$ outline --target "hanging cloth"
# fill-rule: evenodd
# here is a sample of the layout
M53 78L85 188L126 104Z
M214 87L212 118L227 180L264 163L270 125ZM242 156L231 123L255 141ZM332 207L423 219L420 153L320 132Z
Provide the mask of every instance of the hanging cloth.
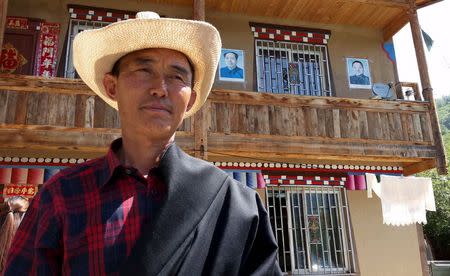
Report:
M367 174L368 197L370 194L369 190L372 190L381 198L383 218L383 223L389 225L399 226L417 223L427 223L426 218L426 210L432 211L436 211L432 184L431 179L422 177L407 177L399 176L381 175L379 183L376 179L376 176L372 174Z

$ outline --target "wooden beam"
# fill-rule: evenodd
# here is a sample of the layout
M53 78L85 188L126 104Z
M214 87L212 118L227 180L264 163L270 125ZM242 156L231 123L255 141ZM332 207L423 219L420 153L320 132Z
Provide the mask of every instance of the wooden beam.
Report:
M6 23L7 10L8 6L8 0L0 0L0 49L2 48L4 35Z
M121 136L121 129L97 128L76 128L48 126L5 125L0 125L0 152L11 156L18 151L23 154L30 153L39 153L39 157L47 157L47 154L60 154L60 156L78 158L91 158L92 155L99 155L105 153L110 143L115 139ZM183 132L176 132L176 143L188 152L193 152L193 138L191 133ZM36 156L26 156L30 158Z
M299 107L301 106L319 108L330 108L345 109L360 110L380 112L429 112L428 103L405 101L393 101L366 99L343 98L333 97L324 97L302 96L282 94L263 93L243 91L227 90L220 90L216 89L211 91L208 99L214 102L233 104L264 105L273 105L287 107Z
M425 100L427 100L430 104L430 114L432 130L436 149L436 162L438 173L442 175L448 174L445 153L440 128L439 122L434 100L433 91L430 80L423 42L421 28L419 22L415 0L410 0L410 7L409 14L411 29L416 55L420 76L423 91L422 94Z
M268 135L240 134L235 134L211 133L208 137L208 155L231 155L245 157L253 157L262 159L280 157L288 158L326 160L376 161L385 162L390 159L394 162L400 163L419 162L429 159L433 159L435 155L435 148L431 145L410 145L392 144L380 145L380 143L369 144L361 141L359 143L353 141L349 142L344 139L339 139L315 137L296 137Z
M363 4L367 4L379 6L394 7L405 9L407 9L409 5L408 6L408 2L404 0L340 0L339 2L359 3Z
M417 4L417 8L420 9L426 7L430 5L435 4L444 0L430 0L428 1L424 1L420 4Z
M431 160L427 160L409 165L404 167L404 175L407 176L411 175L424 171L434 168L435 168L436 164L436 160L432 159Z
M49 93L77 95L87 95L91 96L95 94L84 82L80 80L61 78L48 78L32 76L9 74L0 74L0 90L22 91L27 92L40 92Z
M193 0L193 18L194 20L205 21L205 0Z

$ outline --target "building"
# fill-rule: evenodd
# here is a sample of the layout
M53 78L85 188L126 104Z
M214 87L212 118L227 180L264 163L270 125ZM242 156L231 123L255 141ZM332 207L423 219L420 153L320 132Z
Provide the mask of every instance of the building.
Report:
M177 133L177 143L188 153L213 162L249 186L257 188L267 205L280 249L279 260L283 271L292 274L387 275L426 275L426 264L421 225L397 227L383 225L380 199L366 196L365 173L409 175L434 167L441 173L446 173L446 165L433 97L426 66L416 9L437 2L430 0L342 0L338 1L322 0L233 0L227 1L207 0L128 0L124 1L60 0L0 0L1 14L0 43L3 39L0 82L0 183L3 187L3 197L19 194L32 197L43 182L60 169L103 154L111 141L120 135L118 114L97 97L78 79L72 64L71 42L76 33L133 17L137 10L151 10L168 17L205 19L217 27L223 39L223 56L213 89L204 107L193 117L186 120ZM405 100L393 61L391 36L407 23L411 23L421 74L422 92L415 87L413 100ZM372 99L372 84L395 83L394 100ZM239 70L231 69L225 58L231 52ZM235 74L220 70L226 68L240 72Z

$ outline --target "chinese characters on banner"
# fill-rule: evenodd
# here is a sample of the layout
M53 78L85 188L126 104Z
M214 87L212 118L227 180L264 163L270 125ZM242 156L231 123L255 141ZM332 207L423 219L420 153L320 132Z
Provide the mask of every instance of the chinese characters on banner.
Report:
M52 77L56 75L56 64L60 27L60 23L41 23L36 54L36 65L35 74L39 76Z
M8 16L6 20L6 28L14 29L18 29L27 30L29 29L28 19L27 18L15 17L10 17Z
M31 198L36 194L37 190L37 186L35 185L5 185L3 192L3 197L7 198L15 196L21 196Z

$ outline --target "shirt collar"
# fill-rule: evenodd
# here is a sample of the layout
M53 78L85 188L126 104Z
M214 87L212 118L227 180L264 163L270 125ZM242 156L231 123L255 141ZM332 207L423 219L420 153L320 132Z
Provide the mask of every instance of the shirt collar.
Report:
M121 164L118 156L118 152L122 147L122 138L118 138L112 142L108 151L104 159L103 167L101 169L101 174L99 175L100 179L99 180L100 188L108 184L115 173L119 173L118 171L127 169ZM161 155L161 160L167 151L174 143L173 139L166 147ZM149 174L155 173L156 167L150 170Z
M112 142L106 155L104 158L104 161L103 166L101 170L101 175L99 175L100 179L99 180L100 187L102 187L106 185L110 180L113 175L118 168L122 168L122 166L119 159L117 155L118 150L122 147L122 138L118 138Z

